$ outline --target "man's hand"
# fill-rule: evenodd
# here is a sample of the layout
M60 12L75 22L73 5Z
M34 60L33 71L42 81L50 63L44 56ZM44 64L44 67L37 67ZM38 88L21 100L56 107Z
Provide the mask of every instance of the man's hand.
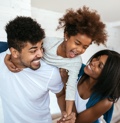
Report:
M59 123L75 123L76 118L76 114L73 112L69 115L67 117L67 113L65 112L62 113L62 118L58 121L56 122Z

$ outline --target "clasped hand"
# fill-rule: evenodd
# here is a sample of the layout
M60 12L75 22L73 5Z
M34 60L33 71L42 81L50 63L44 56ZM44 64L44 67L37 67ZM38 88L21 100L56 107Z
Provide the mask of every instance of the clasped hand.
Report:
M56 122L59 123L75 123L76 118L76 114L73 112L69 115L67 117L67 113L65 112L62 113L62 118Z

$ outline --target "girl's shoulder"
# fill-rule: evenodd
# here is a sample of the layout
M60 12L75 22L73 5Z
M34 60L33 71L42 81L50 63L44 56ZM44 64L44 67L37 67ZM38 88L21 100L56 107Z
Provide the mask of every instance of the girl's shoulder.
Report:
M46 37L43 41L43 46L45 49L49 49L54 46L55 46L59 43L62 43L63 39L62 38L54 37Z

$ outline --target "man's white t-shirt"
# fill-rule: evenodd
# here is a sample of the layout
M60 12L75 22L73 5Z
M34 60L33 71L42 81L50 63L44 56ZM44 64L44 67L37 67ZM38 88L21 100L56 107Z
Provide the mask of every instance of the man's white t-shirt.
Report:
M59 71L57 67L51 66L47 64L44 61L40 60L41 66L38 70L32 70L28 68L23 69L21 72L15 73L9 71L4 62L4 58L6 54L6 52L0 54L0 68L1 72L0 77L0 95L2 100L4 119L4 123L51 123L52 121L50 113L50 109L49 106L50 102L49 95L49 91L52 91L53 93L57 93L61 91L63 87L63 85Z

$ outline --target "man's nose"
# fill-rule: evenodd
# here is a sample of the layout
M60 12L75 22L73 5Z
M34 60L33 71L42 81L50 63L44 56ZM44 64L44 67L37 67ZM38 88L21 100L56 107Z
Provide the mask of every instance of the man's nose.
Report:
M38 50L37 55L37 57L43 57L43 50Z

